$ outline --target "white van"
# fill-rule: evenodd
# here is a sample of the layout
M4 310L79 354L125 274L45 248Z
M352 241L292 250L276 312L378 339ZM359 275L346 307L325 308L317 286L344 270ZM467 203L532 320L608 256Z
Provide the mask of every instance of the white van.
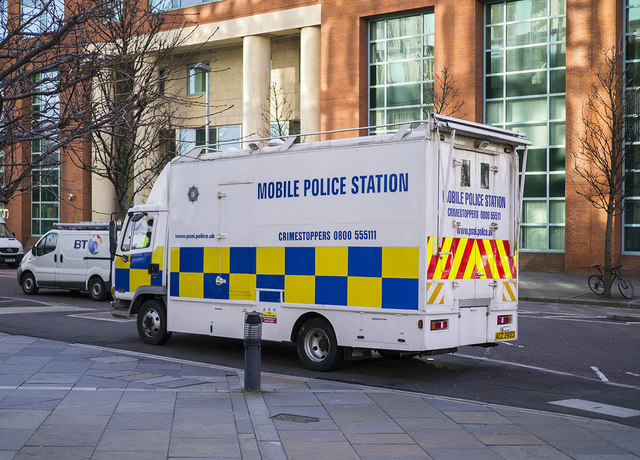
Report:
M20 242L16 239L14 234L11 231L2 217L0 217L0 264L6 264L13 268L17 267L20 263L23 257L23 247Z
M17 273L18 280L25 294L30 295L36 294L40 287L68 289L74 291L86 290L94 301L104 300L110 288L110 260L108 223L76 223L74 224L54 224L54 229L44 234L23 259Z

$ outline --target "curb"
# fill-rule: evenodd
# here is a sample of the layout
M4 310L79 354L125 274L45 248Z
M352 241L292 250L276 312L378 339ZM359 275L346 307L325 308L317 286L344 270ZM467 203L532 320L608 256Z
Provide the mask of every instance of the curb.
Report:
M595 306L610 307L630 309L640 309L640 300L626 302L588 299L566 298L536 297L538 296L520 296L517 298L521 301L544 302L549 303L572 304L588 305Z

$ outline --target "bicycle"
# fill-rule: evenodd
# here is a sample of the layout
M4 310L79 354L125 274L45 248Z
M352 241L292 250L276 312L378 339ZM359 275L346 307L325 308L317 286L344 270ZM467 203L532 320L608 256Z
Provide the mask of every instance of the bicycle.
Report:
M619 272L619 269L624 265L617 265L619 266L612 267L610 271L611 275L611 285L617 278L618 284L618 288L623 297L630 299L634 296L634 288L630 281L622 276ZM593 267L598 269L600 273L599 275L591 275L588 279L589 287L594 294L601 295L604 293L605 283L603 270L600 268L602 264L594 264Z

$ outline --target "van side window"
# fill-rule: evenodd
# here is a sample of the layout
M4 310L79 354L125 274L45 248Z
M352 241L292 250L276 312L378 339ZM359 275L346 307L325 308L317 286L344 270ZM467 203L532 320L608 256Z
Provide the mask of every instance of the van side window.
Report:
M484 189L489 189L489 171L490 171L488 163L481 163L481 188Z
M41 240L37 245L36 253L38 257L52 252L56 249L58 238L58 233L50 233Z
M461 169L461 181L460 185L464 187L469 187L470 185L471 178L470 165L470 160L462 160Z
M121 247L121 251L125 251L148 248L150 246L153 224L153 218L145 215L144 217L136 221L129 220L124 235Z

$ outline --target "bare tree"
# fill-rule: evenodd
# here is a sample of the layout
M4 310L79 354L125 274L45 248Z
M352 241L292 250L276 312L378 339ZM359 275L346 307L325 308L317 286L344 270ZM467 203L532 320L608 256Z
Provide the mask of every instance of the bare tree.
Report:
M625 117L625 105L629 114L640 114L638 103L638 90L630 89L625 92L625 87L630 88L634 86L631 76L622 66L623 58L623 50L618 47L612 47L605 52L601 63L594 73L594 82L583 106L582 115L583 131L576 133L577 148L572 151L575 162L574 171L581 180L576 186L576 192L587 200L594 208L602 210L606 213L606 225L604 247L605 296L609 297L611 293L610 281L612 262L612 237L614 217L622 212L622 204L629 191L633 188L630 183L634 178L632 171L640 167L639 156L626 151L623 135L625 129L628 140L638 140L638 124L634 117Z
M294 113L294 108L290 100L281 85L276 82L272 82L269 86L267 93L267 97L261 106L261 113L264 129L257 134L263 138L272 138L270 137L284 138L292 134L299 134L299 125L294 125L295 120L292 120Z
M45 186L53 180L50 176L60 162L60 150L81 141L92 126L81 123L87 112L83 103L90 90L89 82L94 68L91 56L87 54L85 45L90 42L83 28L99 13L94 5L68 12L65 16L63 4L58 0L41 0L22 8L20 14L7 10L4 1L0 7L0 121L0 204L6 205L16 194L24 193L34 187L43 187L51 192L54 188Z
M460 117L463 117L467 114L463 112L464 100L461 96L459 85L453 73L447 67L443 67L440 72L435 74L431 94L426 95L432 104L428 104L423 110L423 117L426 119L432 111L437 114Z
M190 106L204 107L204 101L196 102L179 95L178 87L183 88L187 77L187 67L201 47L187 45L196 30L195 23L163 8L162 4L115 0L103 0L104 21L93 22L90 32L95 38L93 51L101 67L92 80L93 94L87 102L93 118L90 122L97 125L91 136L92 153L90 161L80 153L73 156L73 162L79 167L109 181L115 189L118 210L125 211L133 204L134 197L148 190L160 171L175 153L175 128L193 124L192 110L184 110Z

